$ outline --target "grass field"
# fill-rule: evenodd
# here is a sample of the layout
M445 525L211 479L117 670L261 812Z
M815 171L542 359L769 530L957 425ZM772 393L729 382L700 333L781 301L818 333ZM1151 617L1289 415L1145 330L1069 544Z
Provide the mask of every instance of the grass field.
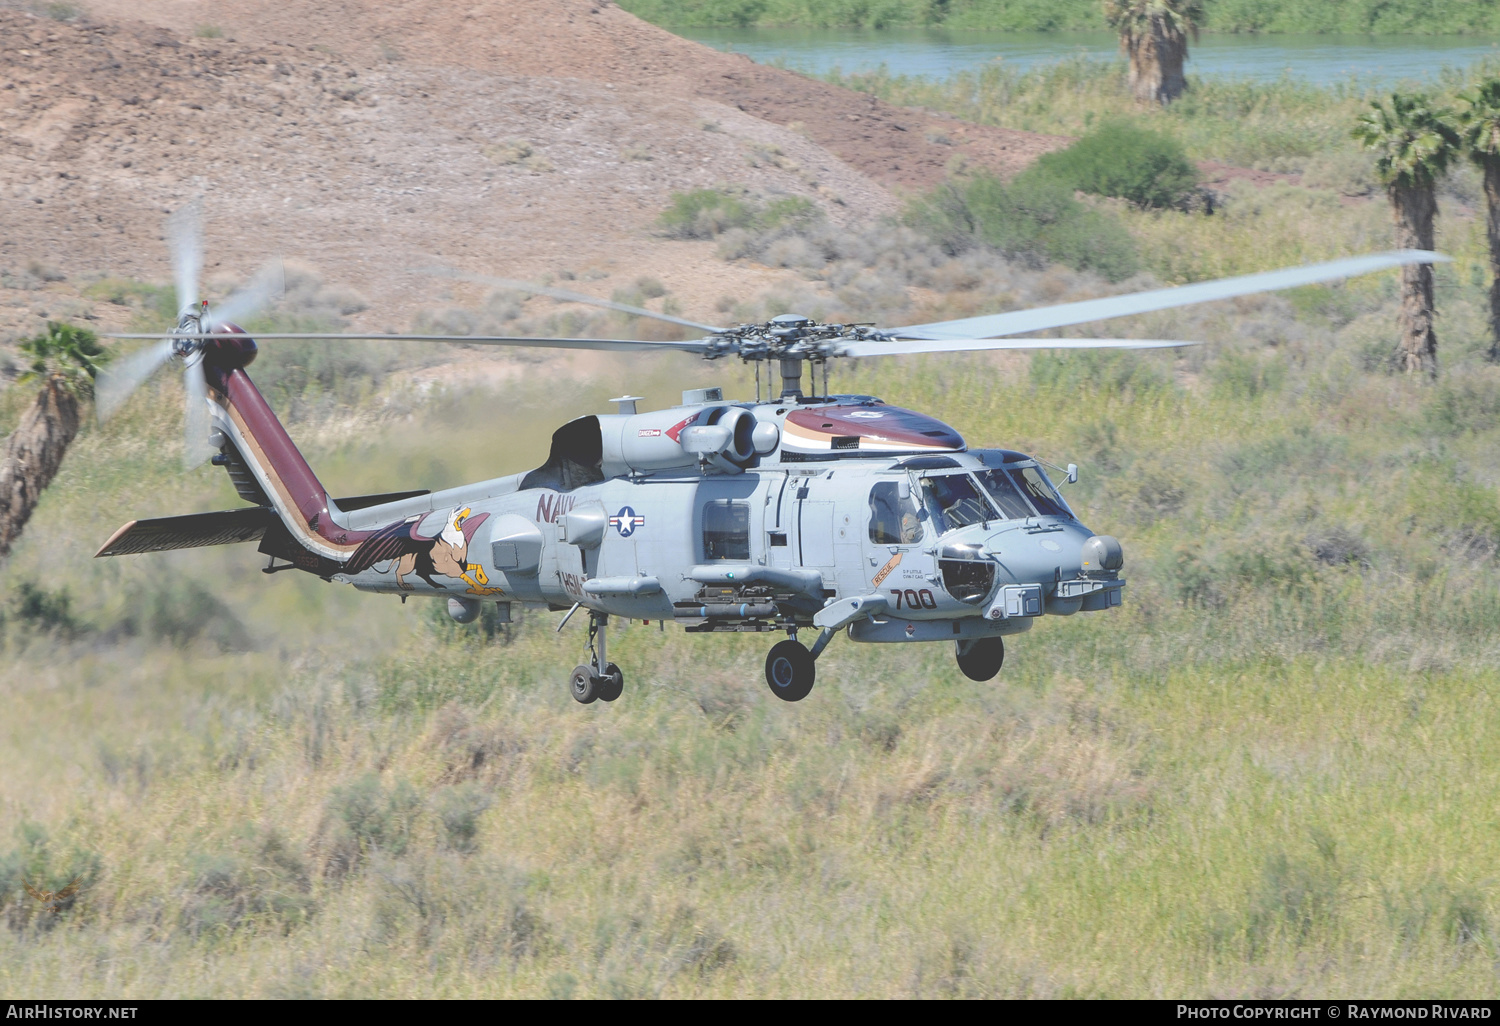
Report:
M86 429L0 577L5 615L0 697L0 992L30 996L1495 996L1500 940L1496 556L1500 549L1500 369L1484 361L1482 240L1463 176L1445 185L1440 242L1440 380L1431 386L1389 374L1396 301L1393 275L1145 318L1107 329L1211 343L1168 355L902 358L836 369L833 385L939 414L975 445L1008 445L1083 467L1070 497L1088 526L1124 539L1129 587L1120 610L1043 622L1011 644L1004 673L989 686L962 679L946 646L830 646L809 700L789 707L770 697L760 675L767 641L628 626L610 640L628 687L618 704L577 707L564 688L584 631L537 610L509 629L458 628L439 611L283 574L265 579L249 546L93 562L91 552L124 519L234 506L222 473L178 470L179 386L166 375L105 429ZM336 494L452 484L536 466L562 410L601 411L624 380L658 406L693 384L751 393L744 370L667 357L640 368L611 360L585 381L524 380L506 392L408 388L398 366L355 349L322 363L290 350L264 372L297 440ZM867 236L733 241L805 271L802 293L742 299L747 316L798 304L831 317L879 300L883 317L959 314L1101 293L1104 284L1072 272L943 255L898 230ZM1331 188L1288 185L1234 191L1215 215L1119 210L1157 280L1182 281L1387 246L1385 201ZM80 877L77 903L44 916L20 889L22 876L52 888ZM1224 139L1207 114L1182 120L1187 138ZM0 403L6 431L29 396L13 389Z

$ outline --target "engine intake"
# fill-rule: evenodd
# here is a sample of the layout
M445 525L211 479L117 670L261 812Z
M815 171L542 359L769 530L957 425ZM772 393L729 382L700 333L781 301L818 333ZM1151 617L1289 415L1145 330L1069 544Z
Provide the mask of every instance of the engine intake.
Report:
M603 469L606 476L708 465L721 473L738 473L757 459L757 440L763 453L774 449L774 435L769 438L763 429L757 437L758 423L753 413L741 407L724 404L695 409L674 408L641 414L599 417L603 455Z

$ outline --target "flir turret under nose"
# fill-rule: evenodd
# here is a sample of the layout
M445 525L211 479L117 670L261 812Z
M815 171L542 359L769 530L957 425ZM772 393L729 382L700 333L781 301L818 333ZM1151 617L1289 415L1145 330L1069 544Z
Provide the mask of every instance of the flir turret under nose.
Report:
M1107 535L1089 537L1083 544L1081 554L1083 573L1090 573L1098 570L1115 571L1123 567L1123 550L1120 542L1115 537Z

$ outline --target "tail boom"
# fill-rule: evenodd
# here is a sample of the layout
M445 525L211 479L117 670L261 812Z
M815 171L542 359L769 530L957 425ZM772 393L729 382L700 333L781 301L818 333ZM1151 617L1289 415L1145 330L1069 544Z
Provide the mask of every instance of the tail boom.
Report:
M236 447L295 542L316 555L343 564L370 532L350 531L340 524L341 512L242 367L232 367L211 375L211 398L221 415L214 419Z

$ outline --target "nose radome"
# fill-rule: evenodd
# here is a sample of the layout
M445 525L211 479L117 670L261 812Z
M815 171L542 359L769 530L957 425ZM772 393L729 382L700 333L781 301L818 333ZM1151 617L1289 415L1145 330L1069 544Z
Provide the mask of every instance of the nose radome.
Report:
M1115 537L1106 535L1095 535L1084 542L1081 553L1083 564L1082 568L1085 572L1101 569L1111 571L1120 569L1123 565L1123 550L1120 542Z

